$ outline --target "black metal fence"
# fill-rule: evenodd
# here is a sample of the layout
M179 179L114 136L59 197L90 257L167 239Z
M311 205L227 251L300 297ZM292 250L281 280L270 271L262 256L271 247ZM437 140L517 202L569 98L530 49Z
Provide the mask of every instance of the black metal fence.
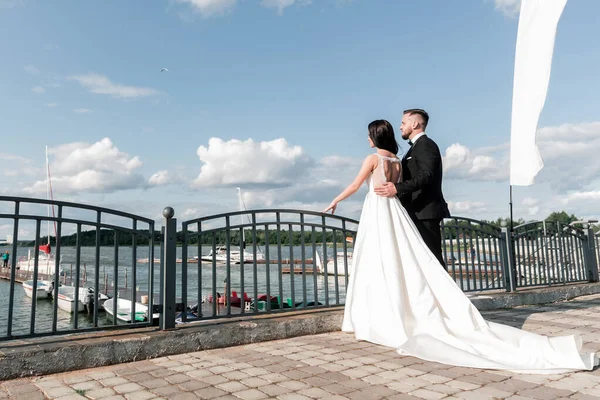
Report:
M75 203L28 198L8 197L0 196L0 225L12 228L12 242L1 251L9 258L0 269L0 301L7 306L0 308L0 340L114 328L121 327L120 321L129 322L131 326L147 326L153 323L146 310L152 310L154 277L150 264L138 266L138 250L142 248L154 258L154 220L118 211ZM43 224L49 228L47 234L43 236ZM127 255L122 254L123 247L128 247ZM55 240L69 235L70 240ZM141 304L142 297L148 304ZM25 234L28 240L21 240Z
M165 208L163 227L158 232L152 220L118 211L72 203L0 196L0 227L12 224L13 242L8 249L12 256L7 268L0 268L0 299L9 303L8 309L0 309L0 340L85 331L155 325L167 330L182 322L342 306L352 271L353 246L358 230L358 220L307 211L280 209L256 210L213 215L182 222L179 232L173 208ZM553 223L535 222L509 229L466 218L454 217L442 222L443 253L448 272L464 292L492 291L513 291L523 287L560 285L598 280L598 261L600 257L600 237L587 225L581 228ZM49 257L40 251L49 239L52 250ZM42 228L47 222L56 227L43 236ZM20 237L35 238L26 244Z
M191 311L181 314L181 321L218 318L249 314L342 305L344 301L352 259L351 247L355 237L358 222L347 218L306 211L277 209L228 213L200 218L182 223L182 234L181 281L177 288L176 296L180 301L178 309ZM188 257L190 247L195 248L196 258Z

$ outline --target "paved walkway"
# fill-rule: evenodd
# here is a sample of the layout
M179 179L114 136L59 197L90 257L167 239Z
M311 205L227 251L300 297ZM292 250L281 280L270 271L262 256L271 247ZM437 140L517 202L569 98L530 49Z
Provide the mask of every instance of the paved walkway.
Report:
M351 334L337 332L180 355L48 376L7 381L0 383L0 398L33 400L49 398L66 400L75 399L244 399L248 400L272 398L283 399L457 399L600 399L600 370L560 375L528 375L448 366L400 356L392 349L355 340ZM548 335L578 333L582 335L586 349L600 351L600 294L565 302L538 307L527 307L482 313L487 319Z

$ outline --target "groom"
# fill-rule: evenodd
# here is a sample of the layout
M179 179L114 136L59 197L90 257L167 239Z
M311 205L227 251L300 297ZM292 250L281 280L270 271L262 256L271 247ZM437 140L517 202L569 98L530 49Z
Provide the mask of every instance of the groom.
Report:
M426 129L429 119L427 112L421 109L409 109L404 112L401 124L402 139L408 140L410 147L402 159L402 182L396 184L388 182L379 187L375 188L375 193L381 196L389 197L397 195L403 205L410 215L426 244L442 265L446 267L442 255L440 222L450 216L447 204L442 193L442 158L437 144L424 133Z

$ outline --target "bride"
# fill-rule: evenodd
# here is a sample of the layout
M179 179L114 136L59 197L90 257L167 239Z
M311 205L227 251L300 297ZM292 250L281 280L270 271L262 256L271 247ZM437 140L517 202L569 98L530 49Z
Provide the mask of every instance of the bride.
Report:
M377 151L366 158L356 178L323 212L334 212L339 202L354 194L366 180L368 188L361 215L353 254L352 269L347 291L342 331L353 332L357 339L395 348L399 354L414 356L425 360L466 367L509 370L527 373L551 374L579 370L591 370L599 362L595 353L580 353L582 342L578 336L547 337L493 322L487 322L445 270L440 268L439 262L426 245L409 215L397 197L380 197L374 193L374 188L387 182L400 182L402 175L401 161L397 157L398 147L391 124L384 120L377 120L368 125L369 145Z

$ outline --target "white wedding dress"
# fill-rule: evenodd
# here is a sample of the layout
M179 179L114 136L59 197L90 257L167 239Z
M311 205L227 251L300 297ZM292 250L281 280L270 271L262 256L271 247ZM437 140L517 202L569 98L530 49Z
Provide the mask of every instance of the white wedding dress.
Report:
M342 330L355 333L357 339L395 348L401 355L410 355L421 359L459 366L545 374L566 372L576 370L591 370L599 362L595 353L580 353L582 342L578 336L547 337L493 322L487 322L429 250L407 212L396 197L387 198L376 195L372 188L386 180L383 170L383 162L400 162L400 160L378 156L380 160L379 165L367 180L369 190L364 203L353 253L352 268L347 292Z

